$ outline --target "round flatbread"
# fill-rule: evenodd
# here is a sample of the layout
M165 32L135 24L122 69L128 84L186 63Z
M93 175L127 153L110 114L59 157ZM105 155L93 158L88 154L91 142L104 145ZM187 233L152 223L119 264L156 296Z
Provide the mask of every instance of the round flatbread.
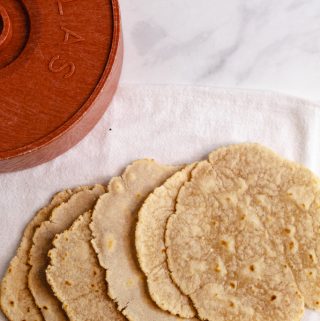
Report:
M105 270L100 267L96 254L93 249L91 243L91 232L88 225L91 221L91 212L87 212L79 217L68 230L56 236L53 242L54 248L49 251L50 263L46 271L47 279L55 294L62 303L65 310L70 321L125 321L124 316L117 309L114 302L110 299L107 293L107 286L105 280Z
M222 173L226 167L230 168L234 176L240 175L247 176L248 194L254 195L251 201L261 215L261 219L276 244L277 252L285 257L287 263L292 271L298 287L304 298L307 307L311 309L320 310L320 267L319 263L320 253L320 180L310 170L299 164L284 159L269 149L257 144L241 144L223 148L209 156L210 163L217 171Z
M32 244L32 239L35 231L42 222L48 220L53 209L69 199L74 192L75 191L67 190L59 193L54 196L50 204L40 210L25 228L20 245L15 256L11 261L4 277L1 283L0 300L0 305L2 310L8 319L12 321L18 320L33 321L43 321L42 315L39 309L35 303L32 295L28 287L28 275L30 268L29 263L28 265L29 254Z
M28 284L37 305L40 309L45 320L48 321L62 321L67 319L59 301L54 295L46 279L45 270L49 262L48 252L52 247L52 242L55 235L60 233L69 228L76 219L85 212L89 210L93 207L100 195L105 194L105 189L102 185L97 185L91 189L80 191L72 196L69 200L53 210L49 220L42 223L35 233L33 239L33 245L30 252L30 258L29 262L31 266L28 279Z
M183 320L158 308L151 299L147 290L143 273L140 269L136 256L134 238L138 210L147 196L180 168L176 167L159 165L155 162L150 160L142 160L135 162L127 168L121 177L113 178L108 187L108 193L102 196L96 204L93 214L92 222L90 226L93 234L93 244L99 259L100 265L107 270L106 278L108 285L108 291L109 295L117 304L118 309L131 321L158 321Z
M136 228L135 238L137 254L140 266L147 278L148 289L151 297L160 308L171 313L184 318L191 318L196 316L195 310L188 297L183 294L172 281L167 265L167 260L164 239L165 231L168 218L174 213L176 199L179 191L184 182L189 180L190 173L196 164L193 164L186 167L172 176L161 186L155 189L148 197L141 208L138 215L139 219Z
M182 187L177 199L176 213L167 221L166 242L169 268L175 281L183 292L191 298L201 318L215 321L238 320L265 320L300 320L303 313L303 299L298 290L302 293L309 307L315 307L319 299L319 286L317 258L319 254L319 233L320 229L318 181L310 171L299 165L284 160L269 150L256 144L243 144L220 149L212 153L207 161L202 162L193 170L191 180Z

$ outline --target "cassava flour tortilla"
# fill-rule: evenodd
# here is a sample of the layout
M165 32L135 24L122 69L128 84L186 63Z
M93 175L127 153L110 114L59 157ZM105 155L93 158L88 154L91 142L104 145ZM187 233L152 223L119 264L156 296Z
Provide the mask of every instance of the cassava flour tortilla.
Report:
M99 184L90 189L80 191L72 196L69 200L53 210L49 220L42 223L35 233L33 239L33 245L30 252L30 258L29 262L31 266L29 274L28 283L29 287L37 305L40 309L46 321L59 321L68 320L63 310L59 301L54 295L46 279L45 270L49 262L48 253L52 246L52 242L56 234L58 234L69 228L76 219L85 212L89 210L93 207L100 195L105 194L105 188Z
M28 275L30 268L29 263L28 265L29 254L32 244L32 238L37 227L44 221L48 220L53 209L69 199L74 192L70 190L66 190L55 195L52 200L51 203L39 211L37 213L27 226L23 234L20 245L15 256L11 261L4 277L1 283L0 300L1 309L9 320L14 321L18 320L33 321L43 321L42 315L39 309L35 303L32 295L28 287Z
M164 238L167 221L170 216L175 210L175 204L177 195L181 187L189 178L191 172L196 164L192 164L177 172L171 177L161 186L155 189L148 197L141 208L139 212L135 238L137 254L140 266L147 278L148 289L151 296L155 303L162 309L168 311L173 314L178 315L184 318L190 318L195 317L196 313L188 297L181 293L172 280L167 265L167 261Z
M246 193L250 200L253 207L276 245L278 255L283 256L292 271L298 287L304 298L307 307L311 309L320 310L320 267L319 263L320 253L320 180L308 169L299 164L291 162L282 158L268 149L257 144L241 144L223 148L217 152L213 152L209 157L210 165L226 178L226 168L230 169L234 177L242 175L248 187Z
M107 285L105 281L105 270L100 267L96 254L93 249L91 243L91 232L88 225L91 221L91 212L87 212L79 217L68 230L56 236L53 242L54 248L49 251L50 263L46 272L48 281L55 294L63 304L63 307L70 321L125 321L124 316L117 309L114 302L108 297L107 290Z
M300 320L304 310L304 300L299 290L306 296L303 290L305 285L300 285L292 265L292 260L288 259L299 247L296 233L303 225L299 226L295 213L299 216L303 214L299 209L302 207L309 208L317 204L310 203L310 187L315 187L317 183L309 171L281 159L269 150L254 144L225 147L211 154L208 161L200 162L192 172L191 179L181 188L177 199L176 212L169 219L167 224L166 239L168 262L174 280L181 290L192 299L200 318L215 321L245 320L282 321ZM308 193L303 193L303 186L308 186ZM316 243L310 242L311 250ZM298 185L300 193L295 192ZM315 287L312 281L309 286Z
M90 227L93 234L93 244L99 259L100 265L107 270L106 277L109 295L117 304L118 309L131 321L159 321L182 320L181 318L171 315L157 307L151 299L147 290L143 273L140 269L136 258L134 238L138 210L147 196L180 168L178 167L158 165L156 162L149 160L141 160L135 162L127 168L121 177L117 177L112 179L108 187L108 193L102 196L97 203L94 210L92 220Z

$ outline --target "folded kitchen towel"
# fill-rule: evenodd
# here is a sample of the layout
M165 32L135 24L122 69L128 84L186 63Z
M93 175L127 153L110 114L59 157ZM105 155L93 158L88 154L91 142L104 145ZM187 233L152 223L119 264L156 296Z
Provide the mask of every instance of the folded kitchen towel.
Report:
M85 184L106 183L111 176L118 175L127 164L136 159L143 158L153 158L162 163L175 164L187 163L206 157L209 152L221 145L244 142L257 142L268 146L288 158L304 164L320 175L320 106L315 103L277 93L196 87L140 86L122 86L118 90L110 108L92 132L81 142L68 152L52 161L37 167L19 172L4 174L0 174L0 277L2 277L9 261L16 249L24 227L37 210L46 204L53 193L66 188ZM308 311L303 321L320 321L320 314ZM1 321L6 319L0 315Z

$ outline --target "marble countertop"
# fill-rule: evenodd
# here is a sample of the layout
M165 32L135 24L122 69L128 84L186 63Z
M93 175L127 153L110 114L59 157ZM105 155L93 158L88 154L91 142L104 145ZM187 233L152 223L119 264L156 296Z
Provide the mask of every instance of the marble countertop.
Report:
M320 0L314 0L184 0L120 0L123 22L125 49L125 58L121 83L140 84L186 84L273 90L320 101Z

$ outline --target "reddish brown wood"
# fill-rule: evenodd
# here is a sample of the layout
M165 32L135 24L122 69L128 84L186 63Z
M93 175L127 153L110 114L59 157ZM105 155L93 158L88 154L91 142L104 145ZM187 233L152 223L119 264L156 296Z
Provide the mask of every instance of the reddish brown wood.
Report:
M82 139L94 126L104 113L114 94L118 83L122 65L123 51L119 5L117 0L26 0L22 1L10 0L2 0L1 4L9 16L12 29L12 38L0 52L0 172L14 171L37 165L54 158L67 150Z
M12 28L11 21L5 8L0 5L0 51L4 49L9 42L11 41L12 37Z

